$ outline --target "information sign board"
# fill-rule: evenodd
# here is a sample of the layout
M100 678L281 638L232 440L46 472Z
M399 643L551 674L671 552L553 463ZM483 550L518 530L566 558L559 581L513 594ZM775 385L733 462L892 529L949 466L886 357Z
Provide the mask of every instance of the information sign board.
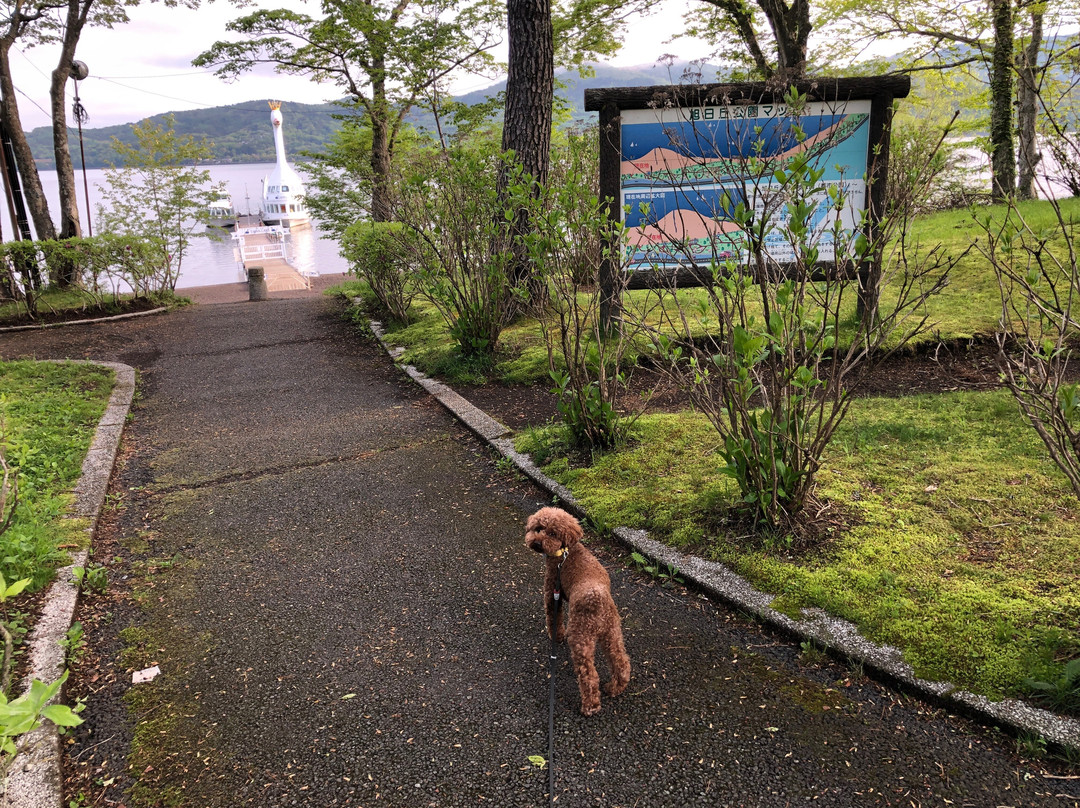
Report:
M810 167L822 171L812 202L810 242L818 248L818 261L834 261L833 226L839 217L842 232L849 235L861 226L867 206L870 100L836 102L810 102L796 112L779 103L654 108L623 110L620 123L620 200L629 243L629 270L732 261L743 265L748 261L747 236L731 218L737 204L753 210L756 222L767 218L765 248L769 259L783 265L796 260L786 229L788 184L778 179L796 156L805 157ZM843 190L841 207L830 199L830 191Z

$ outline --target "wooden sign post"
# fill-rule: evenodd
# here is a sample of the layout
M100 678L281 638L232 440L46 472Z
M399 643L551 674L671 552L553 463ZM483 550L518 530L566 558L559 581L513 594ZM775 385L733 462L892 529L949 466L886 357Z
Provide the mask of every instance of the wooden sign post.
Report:
M708 284L723 267L750 265L745 232L731 219L736 204L775 221L777 234L787 213L782 201L783 167L795 154L809 155L814 167L822 171L820 201L810 220L817 229L818 265L823 273L845 262L844 245L831 243L837 216L845 233L861 230L872 244L884 205L893 101L910 93L909 76L808 80L792 84L754 83L636 87L585 90L585 110L599 112L600 152L600 196L607 201L609 218L626 226L626 248L622 263L609 258L603 269L601 318L608 327L620 316L622 290L670 285L682 287ZM791 245L778 235L765 246L770 264L784 266L794 263ZM864 262L856 268L862 289L873 280L876 268ZM844 202L842 207L830 207L828 193L834 184ZM789 90L797 91L800 101L797 110L788 107Z

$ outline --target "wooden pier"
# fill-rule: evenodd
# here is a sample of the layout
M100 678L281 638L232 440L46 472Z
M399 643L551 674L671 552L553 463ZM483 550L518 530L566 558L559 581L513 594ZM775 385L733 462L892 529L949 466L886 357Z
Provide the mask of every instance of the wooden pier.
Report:
M307 289L311 287L311 281L289 263L285 240L285 230L280 227L262 227L257 217L245 217L240 218L233 237L237 244L237 261L242 264L245 274L250 266L263 266L267 287L269 292Z

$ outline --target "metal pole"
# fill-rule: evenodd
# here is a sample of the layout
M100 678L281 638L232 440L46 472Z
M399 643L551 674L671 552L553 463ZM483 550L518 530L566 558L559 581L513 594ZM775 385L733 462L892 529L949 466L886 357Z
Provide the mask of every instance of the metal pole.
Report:
M92 237L92 212L90 208L87 174L85 162L84 144L82 126L84 122L88 120L88 114L82 105L78 93L79 80L76 76L74 83L75 89L73 107L73 116L77 123L84 188L84 195L86 207L86 218L88 236ZM73 67L73 77L81 74L75 73Z

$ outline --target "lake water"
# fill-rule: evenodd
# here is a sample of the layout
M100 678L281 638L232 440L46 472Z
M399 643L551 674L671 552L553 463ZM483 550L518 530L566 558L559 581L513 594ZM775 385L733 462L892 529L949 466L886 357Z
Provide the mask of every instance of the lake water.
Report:
M232 235L225 232L225 238L218 240L203 237L193 238L183 260L177 288L242 282L247 278L235 259ZM323 237L314 223L310 228L299 229L291 234L288 250L291 262L301 271L310 270L323 274L347 272L347 264L339 254L336 240ZM242 213L257 213L261 194L261 180L273 169L274 163L207 166L214 182L224 182L237 210ZM93 169L86 172L91 210L95 210L101 199L99 186L105 184L105 170ZM42 183L52 211L59 210L58 174L51 170L41 172ZM87 217L83 186L82 172L76 169L77 198L85 234ZM4 210L4 238L11 239L10 219Z

